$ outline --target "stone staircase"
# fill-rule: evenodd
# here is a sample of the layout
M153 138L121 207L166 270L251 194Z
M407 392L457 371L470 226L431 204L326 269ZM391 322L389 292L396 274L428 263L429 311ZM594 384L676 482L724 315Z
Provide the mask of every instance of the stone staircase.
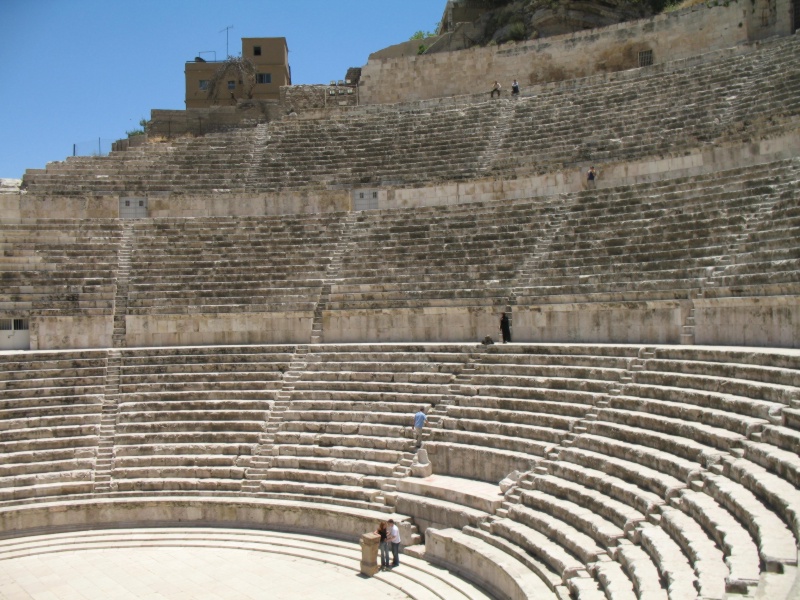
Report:
M514 100L508 101L502 101L498 100L498 109L499 115L496 120L495 124L488 137L487 143L479 160L478 167L479 172L484 173L489 172L492 163L496 160L496 156L500 149L503 142L508 134L509 125L514 116Z
M296 381L300 378L300 374L308 364L305 360L309 349L307 345L301 345L296 348L288 369L283 375L281 388L276 392L276 397L262 433L249 465L245 472L245 478L242 484L242 492L246 494L261 494L260 483L267 473L271 466L275 455L275 433L279 430L285 410L291 405L292 393Z
M341 229L338 236L339 242L332 252L331 259L327 267L321 289L319 298L314 309L314 316L311 334L311 344L323 343L324 339L323 324L323 315L328 306L332 286L335 282L340 280L339 274L343 261L343 257L353 252L354 245L351 240L357 219L357 213L350 213L341 221Z
M97 455L95 463L94 494L106 494L112 491L112 479L114 463L114 453L115 437L119 406L120 378L122 359L118 351L110 350L107 357L106 378L106 387L102 407L102 415L100 423Z
M114 348L121 348L126 347L126 318L128 307L128 297L132 247L134 243L135 233L133 223L128 223L124 225L118 253L118 261L116 291L114 303L114 313L112 343Z

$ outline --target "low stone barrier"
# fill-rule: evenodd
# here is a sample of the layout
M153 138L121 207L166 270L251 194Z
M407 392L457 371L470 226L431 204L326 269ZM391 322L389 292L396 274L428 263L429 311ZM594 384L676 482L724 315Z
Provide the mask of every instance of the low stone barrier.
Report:
M3 537L18 537L46 532L111 528L188 526L249 528L296 532L357 542L365 532L374 531L378 523L388 517L385 513L346 507L298 502L255 499L219 498L165 496L161 497L112 498L66 501L0 508L0 529ZM411 526L408 516L391 515L401 530L401 537L408 539Z

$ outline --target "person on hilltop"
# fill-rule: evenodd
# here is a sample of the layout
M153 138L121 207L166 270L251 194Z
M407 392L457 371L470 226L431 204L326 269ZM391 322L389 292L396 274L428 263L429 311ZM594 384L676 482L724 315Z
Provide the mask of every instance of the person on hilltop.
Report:
M495 92L499 98L501 94L501 84L497 81L495 81L491 91L490 95L493 99Z

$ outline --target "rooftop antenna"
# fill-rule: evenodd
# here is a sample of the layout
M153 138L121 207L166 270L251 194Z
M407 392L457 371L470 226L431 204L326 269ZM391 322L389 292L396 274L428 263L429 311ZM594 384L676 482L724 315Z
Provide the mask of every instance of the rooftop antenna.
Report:
M226 33L226 58L230 56L229 52L228 43L229 34L229 30L233 28L235 26L227 26L227 27L219 31L219 33L223 32L224 30Z

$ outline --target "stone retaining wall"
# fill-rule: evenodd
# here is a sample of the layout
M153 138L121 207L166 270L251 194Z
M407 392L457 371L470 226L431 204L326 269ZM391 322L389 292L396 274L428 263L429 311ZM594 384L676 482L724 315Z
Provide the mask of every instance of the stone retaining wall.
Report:
M652 51L654 64L679 60L773 35L791 34L791 2L787 0L764 0L759 6L740 0L723 6L709 7L703 4L678 12L661 14L655 17L572 34L494 47L477 47L456 52L397 58L370 59L362 71L360 98L361 104L385 104L480 92L489 93L493 80L499 80L507 91L515 77L523 87L545 82L558 81L637 68L640 51Z
M690 176L746 167L768 161L785 159L800 154L800 131L793 131L785 134L743 144L739 143L711 145L681 154L657 159L596 165L599 170L598 188L653 182L675 177ZM309 214L353 210L353 190L321 190L317 191L287 191L271 194L242 195L233 193L221 193L202 196L172 194L168 192L147 194L149 216L154 218L226 216L275 216L283 214ZM478 202L510 200L540 196L549 196L580 191L585 184L583 166L541 175L481 179L416 187L368 188L378 192L377 205L378 210L430 206L442 206ZM0 194L0 207L5 220L24 218L116 218L119 214L119 199L123 194L52 197L42 197L16 194Z
M239 127L252 126L260 122L275 120L280 118L286 113L276 101L241 100L234 106L220 106L208 108L197 108L182 110L153 109L147 125L148 136L170 138L185 135L203 135L207 133Z
M49 532L116 527L160 527L172 524L183 526L216 526L290 531L336 538L356 542L362 534L374 530L376 523L387 518L386 514L360 509L308 503L261 500L245 500L233 498L194 498L185 497L140 497L132 499L100 499L45 503L23 506L13 506L0 509L0 531L7 536L17 536L32 532ZM408 518L401 515L392 515L401 529L401 538L410 539Z

